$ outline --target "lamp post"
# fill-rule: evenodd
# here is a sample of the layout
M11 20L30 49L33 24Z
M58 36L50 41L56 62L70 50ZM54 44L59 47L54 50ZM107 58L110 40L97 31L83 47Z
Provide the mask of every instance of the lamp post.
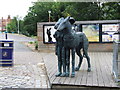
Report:
M17 31L19 35L20 33L20 19L22 18L18 16L17 19L17 24L18 22L17 28L18 26L17 30L19 31Z
M17 20L18 22L18 35L20 31L19 30L19 19Z
M50 10L48 11L49 15L49 23L50 21L50 17L51 11Z

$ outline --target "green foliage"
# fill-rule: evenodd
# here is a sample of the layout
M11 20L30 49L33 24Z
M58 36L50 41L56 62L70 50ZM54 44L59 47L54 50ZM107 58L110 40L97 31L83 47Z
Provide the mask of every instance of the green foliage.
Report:
M34 15L32 14L34 13L29 12L27 16L26 14L26 18L25 16L23 24L25 26L23 27L24 33L22 33L28 36L32 35L36 35L37 33L36 34L37 30L36 32L37 26L36 24L37 22Z
M115 2L107 2L109 3L104 3L102 4L102 8L101 8L103 12L102 19L107 19L109 20L114 19L112 20L118 19L119 21L120 17L120 1L119 3Z
M16 33L17 31L17 19L18 18L14 17L11 22L7 25L7 28L8 32L12 32Z
M13 18L9 24L7 25L7 29L9 33L18 33L18 23L17 18L19 17L13 17ZM24 33L23 25L23 21L21 20L19 20L19 29L20 33Z
M29 42L29 44L33 44L33 42Z
M29 8L29 11L25 18L24 18L24 28L23 29L26 31L26 35L32 36L31 35L37 35L37 22L48 22L48 12L50 10L51 11L51 17L50 18L51 18L51 21L57 21L61 17L73 16L76 20L89 20L89 18L92 20L92 19L97 19L97 18L94 18L95 16L98 17L98 16L95 15L98 15L98 14L96 14L93 12L93 14L90 14L91 15L91 19L89 15L90 12L92 12L92 10L95 11L96 8L98 7L96 6L95 9L93 9L94 7L90 9L90 6L92 6L94 3L77 3L75 2L75 3L70 3L70 2L35 2L33 6ZM86 11L87 9L90 9L88 14L86 14ZM93 18L92 15L95 14ZM88 6L89 6L89 7ZM97 11L97 10L96 10Z
M38 41L33 42L35 43L35 50L38 50Z
M97 4L98 3L88 2L78 2L80 3L77 2L75 3L69 3L72 5L67 6L64 11L65 17L69 14L69 15L74 17L77 21L84 20L82 21L87 20L98 20L99 16L98 17L99 13L98 15L99 11L98 8L99 10L99 8Z
M76 21L93 20L109 20L120 19L120 6L119 2L109 2L105 3L95 2L34 2L32 7L30 7L27 15L25 16L23 22L22 20L20 24L21 26L19 27L23 27L20 30L21 33L30 36L36 36L37 34L37 22L48 22L48 12L50 9L51 13L51 22L57 21L60 17L74 16L72 17L74 17ZM12 31L17 32L17 27L16 20L14 17L14 20L7 26L9 26L9 30Z

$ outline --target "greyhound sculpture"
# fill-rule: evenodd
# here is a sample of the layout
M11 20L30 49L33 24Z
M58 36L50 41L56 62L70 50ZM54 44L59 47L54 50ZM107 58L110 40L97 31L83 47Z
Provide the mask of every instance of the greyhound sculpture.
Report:
M64 52L62 51L63 50L63 36L64 36L64 33L56 31L55 34L53 35L56 40L56 49L55 52L58 58L58 73L56 75L57 78L58 76L62 76L62 66L63 66L63 71L64 71L64 74L66 72L66 62L62 60L65 60L65 57L64 56L65 56L65 51ZM58 26L64 19L63 17L58 20L57 23L54 25L54 27L56 29L58 28ZM62 57L64 57L62 58ZM64 58L64 59L63 59ZM64 63L63 63L64 62Z
M87 59L88 65L88 71L91 71L90 59L88 55L88 49L89 43L87 38L85 34L81 32L74 32L76 31L72 30L72 26L69 21L70 19L70 17L68 17L62 21L58 26L57 31L60 32L64 33L63 40L62 54L64 54L62 58L64 59L62 63L66 63L67 67L67 71L66 73L68 76L70 71L69 70L70 59L69 61L70 54L69 56L70 52L71 49L72 51L72 72L71 77L74 77L75 75L75 70L78 71L80 67L82 62L82 60L84 55ZM78 66L75 68L75 50L80 59L79 62ZM83 49L83 57L82 55L80 51L82 47ZM65 54L65 58L64 56Z
M54 38L56 39L56 49L55 51L57 56L58 56L58 74L56 74L56 77L61 76L61 77L64 77L65 76L67 77L69 76L69 73L68 74L66 73L66 67L68 66L66 65L66 58L65 57L66 55L65 54L66 54L66 52L65 49L63 49L63 36L64 36L64 33L56 31L55 34L53 36L54 36ZM59 25L64 19L63 17L58 20L57 23L54 25L54 28L57 29ZM73 17L70 17L70 20L69 21L71 23L71 25L74 25L75 19ZM61 69L63 65L63 73L61 73ZM58 54L57 53L58 53ZM64 53L64 54L63 54ZM70 54L69 54L70 55ZM70 56L69 56L70 57ZM69 64L68 64L69 65ZM69 66L68 67L69 67Z

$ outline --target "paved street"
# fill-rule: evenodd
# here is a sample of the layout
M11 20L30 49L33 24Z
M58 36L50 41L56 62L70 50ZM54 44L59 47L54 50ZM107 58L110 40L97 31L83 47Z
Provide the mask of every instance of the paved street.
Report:
M50 87L46 73L44 62L42 58L42 56L45 54L43 53L33 52L33 51L28 48L28 47L23 44L23 42L35 41L36 40L28 37L26 37L22 35L12 34L8 34L8 39L10 39L14 40L14 66L12 67L0 67L0 88L50 88ZM5 34L4 33L0 33L0 40L5 38Z

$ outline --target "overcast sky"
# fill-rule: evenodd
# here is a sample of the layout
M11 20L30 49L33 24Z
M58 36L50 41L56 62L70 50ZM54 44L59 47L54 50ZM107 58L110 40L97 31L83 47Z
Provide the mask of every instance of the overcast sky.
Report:
M13 16L17 16L18 15L23 18L27 13L27 12L30 6L31 7L32 6L32 2L38 1L36 0L0 0L0 20L3 16L3 18L7 18L8 15L10 15L12 19Z

